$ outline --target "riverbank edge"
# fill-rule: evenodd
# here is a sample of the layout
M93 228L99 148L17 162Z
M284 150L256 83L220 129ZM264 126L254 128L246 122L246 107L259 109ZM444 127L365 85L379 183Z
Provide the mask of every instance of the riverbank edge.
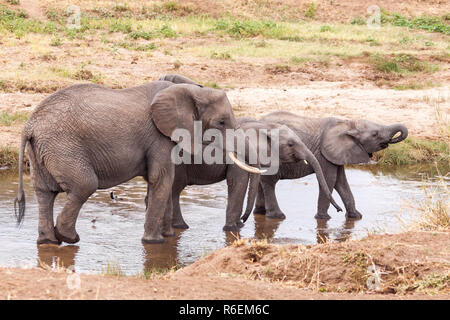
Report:
M75 289L70 287L75 274L69 273L64 267L58 266L53 268L46 266L26 269L10 267L0 267L0 299L191 299L263 299L288 299L292 300L315 299L450 299L449 274L445 272L445 259L438 263L435 258L442 258L440 251L445 252L449 237L449 232L426 231L407 231L398 234L372 235L359 240L349 240L342 243L330 242L312 245L277 245L255 240L239 239L229 246L212 252L207 256L188 266L175 271L171 270L165 273L152 273L126 276L122 273L78 274L81 285ZM281 266L280 270L286 270L287 277L292 277L292 267L299 271L303 266L296 263L295 256L301 259L320 256L322 266L329 269L327 263L336 265L336 258L341 261L342 272L334 273L331 279L326 279L326 272L321 275L320 286L316 286L316 280L303 287L300 282L271 280L270 277L276 270L259 274L259 278L250 272L260 268L268 269L263 260L265 256ZM382 274L381 290L366 288L367 276L359 271L367 258L369 267L372 262L379 267L390 271ZM349 281L358 281L361 286L356 290L352 287L336 287L342 291L326 290L327 281L331 284L342 281L343 285L348 285ZM229 268L242 264L250 267L235 273ZM248 253L261 252L261 260L250 260ZM401 255L391 255L385 248L398 249ZM416 255L419 251L424 255L419 263ZM206 272L211 265L215 272ZM399 270L402 276L397 277L394 273ZM351 277L343 276L344 271ZM235 257L230 261L230 254ZM228 264L221 264L228 260ZM219 269L217 263L222 265Z
M450 144L443 140L435 140L413 137L415 136L410 136L403 142L391 145L386 149L376 153L374 156L374 160L382 167L397 165L432 164L446 164L450 163ZM17 172L18 168L19 152L17 148L9 146L0 146L0 169Z

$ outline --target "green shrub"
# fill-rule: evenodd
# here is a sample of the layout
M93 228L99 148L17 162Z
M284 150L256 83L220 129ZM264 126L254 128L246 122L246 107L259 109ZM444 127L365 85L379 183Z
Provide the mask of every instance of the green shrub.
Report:
M310 2L305 11L305 17L310 18L312 18L311 19L315 17L317 9L315 2Z
M365 18L358 16L354 18L349 22L353 25L366 25L367 23Z

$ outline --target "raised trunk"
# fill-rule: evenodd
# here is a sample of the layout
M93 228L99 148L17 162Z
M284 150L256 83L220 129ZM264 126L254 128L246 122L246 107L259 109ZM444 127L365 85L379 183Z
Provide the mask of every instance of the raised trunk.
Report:
M404 125L400 124L396 124L394 125L388 126L387 129L389 133L390 140L389 141L390 144L397 143L403 141L408 135L408 130ZM394 138L394 136L399 132L401 133L400 136Z

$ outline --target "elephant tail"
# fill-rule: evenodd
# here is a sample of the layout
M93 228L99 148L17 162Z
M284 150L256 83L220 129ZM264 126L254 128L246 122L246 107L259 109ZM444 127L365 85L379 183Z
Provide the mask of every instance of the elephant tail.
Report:
M250 214L253 209L256 199L257 196L260 179L260 174L250 174L249 189L247 199L247 206L245 211L241 218L242 222L246 222Z
M30 138L28 134L27 126L26 125L22 133L20 150L19 151L19 177L18 192L17 196L14 201L14 212L17 222L18 227L22 222L24 218L25 214L26 201L25 200L25 194L23 188L23 174L24 154L26 145Z

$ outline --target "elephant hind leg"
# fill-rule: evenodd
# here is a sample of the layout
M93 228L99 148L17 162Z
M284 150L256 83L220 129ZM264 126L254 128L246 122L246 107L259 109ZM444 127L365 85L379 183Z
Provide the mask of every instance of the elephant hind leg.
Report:
M77 243L80 239L75 227L79 212L82 206L88 199L98 188L98 179L93 169L87 164L74 166L64 172L69 172L63 176L58 176L56 179L62 186L67 195L67 200L60 214L58 215L56 223L55 232L56 238L60 241L68 243Z
M61 242L56 238L54 228L53 211L54 201L58 193L45 190L36 190L37 201L39 206L39 212L38 235L37 245L46 244L52 244L59 245Z

